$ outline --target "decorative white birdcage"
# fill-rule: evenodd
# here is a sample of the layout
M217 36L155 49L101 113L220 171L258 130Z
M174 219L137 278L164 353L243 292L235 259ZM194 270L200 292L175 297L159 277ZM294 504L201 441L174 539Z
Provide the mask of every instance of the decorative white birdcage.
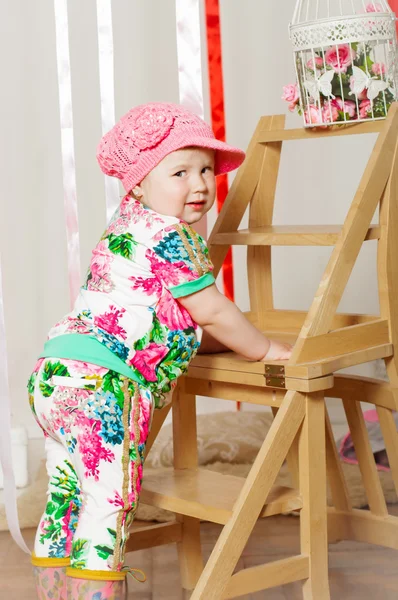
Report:
M391 103L397 98L397 68L396 18L386 0L371 1L365 0L297 0L292 22L289 28L290 36L294 51L297 83L284 88L284 99L288 101L290 110L297 110L303 116L305 127L325 126L350 121L376 120L385 118Z

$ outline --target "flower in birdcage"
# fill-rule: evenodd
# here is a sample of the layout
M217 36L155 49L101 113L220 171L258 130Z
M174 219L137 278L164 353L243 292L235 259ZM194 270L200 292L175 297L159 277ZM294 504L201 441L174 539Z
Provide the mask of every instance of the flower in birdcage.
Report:
M322 119L322 114L320 110L314 105L309 105L307 109L304 112L304 116L307 124L322 124L323 120Z
M298 101L299 97L298 87L296 83L295 84L291 84L283 87L283 92L282 99L290 103L294 103Z
M336 73L346 73L348 68L352 63L356 56L356 51L352 48L350 48L349 44L342 44L338 46L333 46L328 49L325 54L325 63L331 66Z
M333 100L329 103L325 103L322 110L322 117L324 122L334 122L338 120L340 115L339 114L339 110L336 105L332 104Z
M301 88L297 84L291 84L283 88L284 92L282 98L288 102L290 111L297 109L298 113L303 115L306 124L311 126L356 120L385 117L387 111L395 97L394 84L385 62L376 62L373 55L374 50L371 44L363 44L353 43L330 46L325 49L317 48L315 54L311 49L312 57L305 61L300 61L300 70ZM320 56L324 51L325 61ZM319 68L313 69L314 65L319 64ZM299 98L300 88L301 92L301 104ZM337 62L338 68L334 70Z
M350 100L343 100L339 97L337 97L331 101L331 104L336 107L337 110L347 114L351 120L356 118L356 103Z
M307 65L306 65L309 70L315 71L315 69L322 69L324 66L324 61L322 57L320 56L315 56L315 57L308 60Z
M282 99L290 103L288 108L291 112L294 111L299 101L299 93L297 84L291 84L283 87L283 92Z
M386 72L386 67L384 63L374 63L371 68L373 74L376 75L384 75Z
M304 127L320 127L358 120L371 120L385 118L391 105L397 97L397 65L395 17L387 0L353 0L344 3L340 0L297 0L290 30L290 36L294 49L297 84L300 98L298 102L292 103L290 98L284 97L289 103L289 110L296 110L304 118Z
M361 119L365 119L371 111L372 109L372 103L370 100L366 99L362 100L359 106L359 118Z

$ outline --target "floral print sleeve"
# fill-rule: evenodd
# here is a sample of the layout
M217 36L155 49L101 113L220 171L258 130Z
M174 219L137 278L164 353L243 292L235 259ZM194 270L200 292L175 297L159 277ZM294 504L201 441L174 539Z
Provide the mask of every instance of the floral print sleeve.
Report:
M147 256L151 265L151 269L154 274L170 292L174 298L179 298L199 291L213 284L215 280L212 272L213 268L205 241L188 225L184 223L179 223L167 227L159 231L150 241Z
M186 371L200 344L201 329L178 299L204 289L214 283L213 268L205 241L187 224L175 217L160 214L127 195L124 199L100 241L94 249L86 282L81 288L73 309L49 331L49 339L68 334L85 335L96 339L135 372L136 378L142 385L150 388L156 406L163 406L178 377ZM79 351L79 359L92 363L92 356L82 356Z

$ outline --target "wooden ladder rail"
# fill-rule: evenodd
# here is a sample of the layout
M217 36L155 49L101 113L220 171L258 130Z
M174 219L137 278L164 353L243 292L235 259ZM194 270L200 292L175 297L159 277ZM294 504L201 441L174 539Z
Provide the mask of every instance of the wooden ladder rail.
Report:
M396 409L396 367L394 355L398 294L394 294L398 281L393 259L397 237L393 222L396 217L396 144L398 129L397 103L391 107L387 120L318 131L283 130L284 117L262 117L249 146L246 161L237 174L208 242L216 275L231 244L248 245L248 266L251 307L249 318L264 331L283 334L297 341L291 360L284 364L249 363L234 355L198 356L178 387L174 436L175 442L176 477L185 482L175 498L156 489L156 481L152 481L152 489L145 492L152 502L175 507L181 516L161 538L161 544L168 537L179 544L183 587L192 591L192 600L219 600L302 579L304 600L328 600L330 596L327 572L327 526L330 539L356 538L381 541L378 529L385 535L387 522L396 537L397 519L387 516L357 401L352 402L346 394L361 394L376 405L385 437L396 487L398 483L398 441L391 410ZM203 571L200 551L199 514L215 515L214 510L196 505L193 499L180 500L188 491L183 487L200 480L192 440L195 434L194 394L272 405L275 420L250 472L234 502L230 515L216 517L226 524ZM279 227L271 224L282 141L370 133L381 132L343 226ZM272 499L272 485L286 456L300 487L301 511L301 555L232 574L241 551L258 517L267 511L267 501ZM271 245L334 245L334 249L309 312L275 310L272 297ZM353 429L366 491L372 503L370 517L352 509L324 405L324 395L342 398ZM379 245L379 286L381 297L381 316L336 314L336 310L362 243L374 239ZM364 382L363 378L333 376L336 370L379 358L386 359L391 384ZM267 383L267 368L279 368L283 373L283 386ZM326 463L335 507L326 512ZM248 230L238 232L238 226L248 205L250 209ZM371 219L381 197L380 225L371 225ZM395 548L393 535L389 535L387 545ZM185 431L191 431L190 443L184 436ZM296 502L298 497L288 496L288 502Z

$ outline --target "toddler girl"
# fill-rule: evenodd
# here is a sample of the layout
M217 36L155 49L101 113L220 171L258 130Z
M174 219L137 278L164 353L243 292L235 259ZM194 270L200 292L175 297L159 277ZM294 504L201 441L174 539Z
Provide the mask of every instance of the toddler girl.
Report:
M268 339L246 320L238 308L217 290L212 272L212 265L205 242L191 227L212 207L215 199L215 176L236 169L244 159L244 152L215 139L211 128L198 117L177 104L151 103L130 110L99 143L97 158L103 173L120 178L127 193L93 252L89 271L72 311L51 329L44 350L29 381L29 393L32 410L45 435L49 484L47 505L36 535L33 562L39 598L79 600L121 599L126 570L123 566L125 545L139 499L145 445L150 428L153 410L169 402L178 377L186 371L199 346L199 331L204 330L202 349L207 352L231 349L251 360L288 359L292 347Z

